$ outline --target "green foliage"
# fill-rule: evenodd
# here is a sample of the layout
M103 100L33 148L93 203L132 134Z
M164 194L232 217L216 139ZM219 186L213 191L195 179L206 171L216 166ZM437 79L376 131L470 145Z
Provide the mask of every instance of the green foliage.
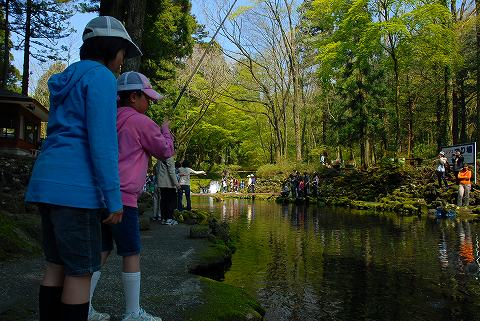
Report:
M311 173L318 169L315 165L311 164L290 162L285 161L277 164L266 164L261 166L257 169L256 176L260 178L268 178L276 180L282 180L286 178L294 171L298 171L302 173L306 172Z
M51 76L58 73L62 72L66 67L65 63L57 61L50 65L50 66L45 72L39 79L35 88L35 93L34 91L33 97L39 102L46 108L49 109L50 107L50 102L49 95L50 93L48 87L48 81Z
M38 232L39 226L38 216L32 217L26 214L17 214L13 215L0 210L0 261L2 261L25 255L40 254L40 243L39 245L40 236Z
M189 0L181 0L177 1L171 0L148 0L147 5L142 43L143 52L141 70L151 81L157 87L163 92L171 94L173 97L177 90L174 86L174 81L178 62L185 57L191 54L193 46L193 40L192 36L197 27L196 21L190 13L191 5Z

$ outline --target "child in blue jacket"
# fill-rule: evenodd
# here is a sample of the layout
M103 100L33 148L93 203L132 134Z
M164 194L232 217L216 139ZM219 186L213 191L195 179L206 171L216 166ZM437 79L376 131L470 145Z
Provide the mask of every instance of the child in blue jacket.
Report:
M43 248L47 264L39 295L39 305L40 321L87 321L89 308L89 293L91 274L100 269L101 237L101 212L105 207L109 213L104 223L115 224L121 221L123 213L118 168L118 148L116 126L117 104L116 78L114 74L119 71L124 59L141 55L140 50L132 41L122 24L114 17L102 16L92 19L87 25L83 34L83 44L80 50L80 61L69 66L64 72L52 76L48 82L50 93L50 107L47 137L43 144L41 153L35 164L26 194L26 201L38 204L42 218Z

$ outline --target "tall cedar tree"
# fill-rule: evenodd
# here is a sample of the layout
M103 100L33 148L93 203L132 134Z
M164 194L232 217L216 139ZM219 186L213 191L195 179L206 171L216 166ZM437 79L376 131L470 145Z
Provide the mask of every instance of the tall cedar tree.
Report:
M7 1L0 2L4 9L0 11L0 25L2 26L0 32L0 68L2 76L1 77L0 88L8 89L10 90L17 91L18 89L16 84L19 80L19 71L13 66L11 62L13 57L10 53L10 48L12 47L12 43L10 37L8 18L8 10L11 1Z
M181 61L192 53L194 42L193 35L197 27L194 17L190 14L191 8L190 0L148 0L142 46L143 52L141 71L147 75L152 81L156 85L160 88L162 92L173 93L174 80L176 73L176 67Z
M61 50L66 50L62 47L58 48L58 40L69 36L72 31L69 27L68 19L73 15L73 11L69 9L69 5L61 3L55 0L27 0L23 1L15 1L11 2L11 18L10 31L18 37L18 42L13 48L24 51L24 59L22 83L22 94L28 95L30 56L41 62L45 62L49 60L56 60Z

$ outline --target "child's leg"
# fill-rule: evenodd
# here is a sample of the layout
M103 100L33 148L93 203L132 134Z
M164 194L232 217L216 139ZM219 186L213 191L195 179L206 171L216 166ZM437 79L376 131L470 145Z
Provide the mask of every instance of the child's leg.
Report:
M138 216L138 209L136 208L124 206L123 218L121 223L113 226L112 227L113 236L117 246L117 254L123 257L123 268L122 279L124 290L126 305L126 313L127 315L131 313L138 315L141 311L139 302L140 294L140 248L141 250Z
M123 266L122 281L124 289L125 301L126 302L125 313L127 315L131 313L138 314L140 311L140 283L141 279L140 266L140 255L133 255L131 256L127 256L123 258Z
M63 287L64 279L65 275L64 274L64 266L48 262L47 261L47 265L43 280L42 279L42 284L43 286L52 287Z
M101 259L101 267L105 264L113 248L113 244L112 227L109 225L101 223L101 228L102 232L101 241L102 246ZM92 305L93 297L96 287L101 276L101 271L97 271L92 274L90 286L89 297L89 313L90 315L94 313L98 315L102 315L107 321L110 317L109 314L96 312ZM106 211L102 211L102 220L106 218L110 214Z
M47 263L47 268L39 292L39 309L40 321L62 321L61 304L61 299L63 290L64 274L63 266L51 263Z
M83 276L65 276L64 288L62 296L62 302L65 304L79 304L88 303L89 301L90 286L91 280L91 275L87 275Z
M85 209L57 206L50 206L49 220L53 227L56 249L56 253L64 266L64 287L61 299L62 303L63 317L62 321L75 321L79 320L86 321L88 317L90 286L91 273L100 269L101 232L100 221L100 211L97 209ZM58 264L51 250L48 254L46 253L48 261ZM51 279L51 273L52 267L56 268L55 265L50 265L46 277L45 282ZM57 270L53 275L58 274Z
M64 287L61 300L62 302L62 321L88 321L91 276L89 273L88 275L78 276L65 276Z
M64 268L55 237L55 227L53 219L52 221L51 207L47 205L40 206L40 211L42 220L43 248L47 263L45 273L39 291L39 313L40 321L61 321L62 319L61 299L63 290L64 278Z
M90 288L89 302L90 302L89 308L89 312L93 310L92 302L94 293L98 282L101 276L101 272L99 271L97 271L92 274Z

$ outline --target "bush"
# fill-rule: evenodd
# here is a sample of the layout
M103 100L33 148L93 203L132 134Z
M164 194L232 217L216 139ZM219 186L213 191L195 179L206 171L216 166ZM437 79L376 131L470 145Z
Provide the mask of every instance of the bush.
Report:
M191 177L190 184L190 188L192 193L200 193L201 189L201 187L206 187L210 186L210 183L211 179L203 178L199 178L205 176L200 176L198 177Z
M282 180L286 179L295 169L301 173L306 172L311 173L319 169L315 165L311 164L300 163L290 162L285 161L280 163L274 164L268 164L260 166L256 172L256 176L260 178L267 178L275 180Z

